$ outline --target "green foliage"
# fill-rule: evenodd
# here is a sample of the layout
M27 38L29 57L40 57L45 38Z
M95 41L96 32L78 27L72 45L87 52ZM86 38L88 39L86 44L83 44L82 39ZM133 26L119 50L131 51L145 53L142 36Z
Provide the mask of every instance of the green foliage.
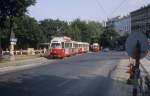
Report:
M91 22L88 23L88 26L90 34L89 33L90 39L90 43L95 43L95 42L99 43L100 41L99 42L100 36L103 32L104 30L104 29L100 23L91 21Z
M3 25L7 18L19 17L20 16L24 15L27 11L27 7L29 7L31 5L35 4L35 0L0 0L0 19L1 25Z
M103 29L103 28L100 23L92 21L87 22L83 21L80 21L80 19L76 19L75 21L71 22L71 25L70 25L73 31L74 30L73 32L72 30L73 38L74 39L80 41L87 42L91 43L98 42L100 37L99 37L101 33L102 35Z
M16 47L19 49L20 48L25 48L32 47L36 48L36 47L39 43L50 42L51 38L51 37L58 36L62 36L62 35L71 37L74 40L87 42L92 43L99 42L100 36L100 34L102 34L104 29L101 25L100 23L92 21L87 22L77 19L74 21L69 23L64 21L48 19L43 20L39 22L38 23L35 19L28 16L24 16L20 17L14 18L15 23L14 28L14 30L16 37L18 40ZM3 35L2 34L3 39L2 40L2 44L4 49L9 47L9 26L9 19L6 23L7 27L6 25L5 28L1 29L0 30Z
M25 15L29 6L34 5L36 0L1 0L0 3L0 39L3 46L2 47L6 49L7 48L9 48L10 33L12 33L14 32L18 41L16 46L19 48L36 47L36 45L42 42L50 42L51 38L54 36L61 36L63 35L71 37L74 40L88 42L92 43L96 42L100 39L99 35L103 32L102 29L103 29L100 23L96 22L91 22L93 21L88 22L82 21L79 19L74 20L74 21L69 23L64 21L48 19L43 20L39 22L38 23L35 19Z
M15 20L13 20L17 18L15 17L19 17L25 15L26 11L27 13L27 8L30 6L35 4L35 0L0 0L0 33L1 31L0 37L0 41L2 41L2 45L8 48L10 38L9 40L9 38L11 33L13 33L14 29ZM0 46L1 48L1 44Z
M79 19L73 20L75 21L68 23L63 21L57 20L48 19L40 21L40 26L42 30L47 37L47 41L51 39L51 37L55 36L59 36L63 35L71 37L73 40L82 41L91 43L96 42L98 42L100 34L103 32L103 28L100 23L92 21L87 22L83 21L82 21Z
M58 20L47 19L40 21L40 26L43 32L43 33L46 37L44 41L47 42L49 42L51 38L51 37L55 36L59 36L65 33L67 33L67 31L68 27L67 22L62 21Z
M125 43L127 39L130 34L128 33L126 33L124 34L117 39L118 44L118 48L119 46L123 46L124 50L125 48Z
M100 37L101 45L104 47L108 47L113 49L114 48L117 46L117 39L119 36L120 35L111 28L107 28L109 27L105 28L104 32L102 32L104 33L100 35L101 39Z
M16 24L18 25L16 29L14 30L16 34L17 39L18 37L17 47L25 48L28 47L36 47L37 44L43 41L44 37L45 38L41 29L40 28L40 27L37 21L33 18L26 16L22 16L24 17L21 17L16 20Z
M7 48L9 48L9 40L10 40L9 38L10 34L9 29L9 20L7 20L3 23L5 23L5 26L1 27L0 28L0 44L1 42L0 48L2 44L2 47L6 49Z
M16 18L14 19L16 23L15 24L14 31L17 39L18 39L16 47L19 48L35 47L36 47L37 44L43 41L44 41L45 36L42 31L38 23L35 19L28 16L21 16L23 17ZM1 36L1 40L3 49L9 48L9 40L10 40L9 38L10 34L8 28L9 30L9 26L5 26L5 28L1 29L0 32L2 34ZM9 23L8 21L7 23Z

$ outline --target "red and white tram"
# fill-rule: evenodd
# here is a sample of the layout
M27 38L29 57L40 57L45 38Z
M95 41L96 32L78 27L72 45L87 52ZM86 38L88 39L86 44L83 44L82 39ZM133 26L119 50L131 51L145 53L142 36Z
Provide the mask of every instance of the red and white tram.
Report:
M89 43L82 42L72 41L71 38L67 37L63 36L65 37L55 37L51 40L50 49L50 56L56 58L62 58L67 57L78 54L85 53L89 51Z
M94 52L99 52L100 50L99 44L97 43L93 43L91 46L91 51Z

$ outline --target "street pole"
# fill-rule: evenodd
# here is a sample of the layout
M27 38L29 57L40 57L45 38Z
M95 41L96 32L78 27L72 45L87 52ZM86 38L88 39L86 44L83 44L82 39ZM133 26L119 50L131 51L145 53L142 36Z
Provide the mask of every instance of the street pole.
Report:
M140 57L141 53L140 55L141 51L141 46L139 42L140 41L137 41L136 48L136 69L139 69L140 61Z
M129 36L126 42L126 48L128 55L132 57L133 58L135 62L133 66L132 65L132 69L130 75L129 81L131 80L133 85L133 89L132 93L133 92L132 96L136 96L140 95L141 91L141 89L143 89L141 84L140 83L142 82L138 82L141 80L140 73L140 59L145 57L146 55L147 57L148 47L149 49L148 42L146 35L145 35L141 32L135 32L130 36Z
M15 37L15 33L14 35L13 29L11 32L10 39L10 55L13 56L14 56L14 45L12 41L12 39L16 38Z
M134 70L133 74L134 72L134 81L133 92L133 96L137 96L138 94L138 81L140 77L140 68L139 70L140 62L141 50L141 46L139 41L138 40L136 45L135 52L135 62L136 60L135 64L133 72Z
M14 27L15 27L14 24L13 18L10 18L10 60L13 61L15 60L14 52L14 48L16 44L17 40L17 38L15 38Z

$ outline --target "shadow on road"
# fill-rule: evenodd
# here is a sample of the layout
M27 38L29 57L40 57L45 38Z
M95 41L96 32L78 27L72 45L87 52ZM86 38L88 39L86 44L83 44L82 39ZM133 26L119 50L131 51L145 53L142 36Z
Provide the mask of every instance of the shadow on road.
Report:
M15 80L10 80L0 81L0 95L3 96L116 96L112 94L110 94L110 91L112 91L112 84L115 82L119 83L123 83L124 82L116 81L114 80L109 77L104 77L100 76L94 77L80 77L73 79L67 79L62 77L54 76L43 75L41 76L33 77L23 76L23 78L19 78L19 77ZM117 96L122 96L118 94ZM119 89L122 90L124 89Z

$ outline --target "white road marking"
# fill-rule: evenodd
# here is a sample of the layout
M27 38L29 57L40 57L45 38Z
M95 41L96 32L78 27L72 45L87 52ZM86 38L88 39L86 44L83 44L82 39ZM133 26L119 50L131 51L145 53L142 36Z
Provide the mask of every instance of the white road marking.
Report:
M67 80L57 85L57 87L61 87L70 82L72 80Z

